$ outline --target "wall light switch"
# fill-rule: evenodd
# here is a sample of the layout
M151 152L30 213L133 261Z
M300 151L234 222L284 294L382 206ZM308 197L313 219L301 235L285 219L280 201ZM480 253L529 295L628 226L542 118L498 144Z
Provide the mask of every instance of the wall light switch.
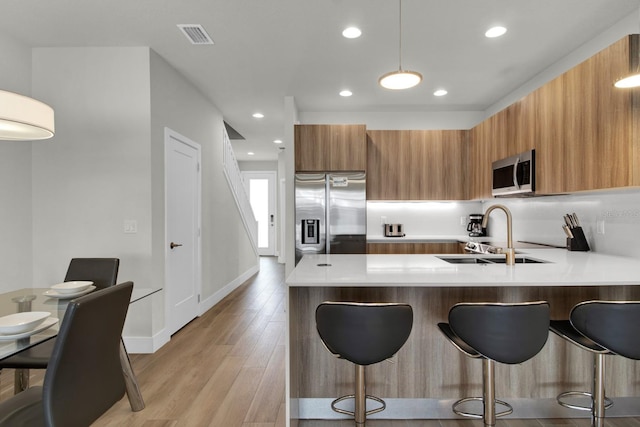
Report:
M137 233L137 221L135 220L124 220L124 233L128 234L132 234Z

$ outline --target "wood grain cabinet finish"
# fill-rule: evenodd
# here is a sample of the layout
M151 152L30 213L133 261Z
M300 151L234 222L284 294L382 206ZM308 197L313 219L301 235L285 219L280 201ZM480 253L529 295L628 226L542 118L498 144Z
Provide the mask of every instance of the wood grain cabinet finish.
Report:
M367 253L370 254L461 254L465 253L464 248L464 244L457 242L432 242L410 243L367 243Z
M295 125L294 129L295 141L295 168L297 172L328 171L367 171L367 156L366 129L365 125Z
M530 149L536 149L536 192L540 194L554 194L640 185L639 115L638 90L621 90L613 87L613 82L630 71L637 56L637 36L633 35L622 39L483 122L471 130L469 139L470 199L491 198L491 162Z
M433 130L405 130L367 130L368 148L367 154L368 162L367 199L374 200L462 200L467 198L466 180L467 164L467 131Z

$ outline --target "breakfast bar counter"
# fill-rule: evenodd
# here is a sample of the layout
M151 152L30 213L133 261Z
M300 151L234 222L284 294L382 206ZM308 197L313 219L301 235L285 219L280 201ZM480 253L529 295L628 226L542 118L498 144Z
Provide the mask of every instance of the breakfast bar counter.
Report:
M482 372L481 363L464 356L442 336L436 324L447 320L449 308L458 302L513 302L545 300L550 303L552 319L568 318L571 307L582 301L594 299L619 300L640 299L640 270L636 259L585 252L572 252L561 249L518 250L517 257L526 257L530 262L508 266L501 262L505 255L306 255L288 277L287 410L289 425L297 425L299 419L332 419L345 417L330 410L330 401L336 397L353 392L353 366L348 362L335 358L323 347L315 328L315 309L322 301L401 302L411 304L415 313L412 334L391 363L382 363L368 367L367 392L387 400L387 409L371 418L406 419L455 418L449 407L453 401L465 396L481 396ZM496 397L514 404L514 418L581 417L589 413L562 408L554 402L558 393L569 390L590 390L592 356L550 333L546 346L535 358L520 365L497 365L496 370ZM616 399L616 404L606 415L640 415L640 366L637 361L611 356L606 377L607 395ZM474 258L489 259L485 263Z

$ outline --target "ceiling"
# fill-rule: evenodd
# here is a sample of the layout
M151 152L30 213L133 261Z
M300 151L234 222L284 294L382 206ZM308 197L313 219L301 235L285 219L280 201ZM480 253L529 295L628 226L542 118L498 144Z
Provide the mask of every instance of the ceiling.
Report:
M0 32L33 47L82 46L149 46L177 69L220 109L226 122L246 139L233 142L238 160L275 160L279 148L272 140L283 138L284 128L283 114L285 96L293 96L299 111L308 112L482 111L581 45L630 14L638 14L639 0L403 0L402 67L423 73L424 81L414 89L391 92L376 85L380 75L398 68L398 0L180 0L14 0L3 4L0 16ZM191 45L178 28L177 24L201 24L214 41L215 45ZM509 29L504 36L493 40L484 37L485 30L498 23ZM363 31L359 39L345 39L340 33L353 24ZM450 92L444 97L433 97L434 89L445 88ZM349 99L339 96L337 92L346 88L354 93ZM260 111L265 117L257 120L251 116Z

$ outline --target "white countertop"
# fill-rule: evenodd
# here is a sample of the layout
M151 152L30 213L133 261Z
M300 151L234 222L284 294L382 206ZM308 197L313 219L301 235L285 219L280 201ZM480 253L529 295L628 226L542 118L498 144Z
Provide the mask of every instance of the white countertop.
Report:
M518 251L518 255L522 255L550 262L543 264L517 264L513 267L502 264L451 264L437 257L466 257L475 255L315 255L305 255L287 279L288 287L386 286L436 287L543 286L593 286L640 285L640 263L637 259L599 254L592 252L572 252L562 249L529 249Z

